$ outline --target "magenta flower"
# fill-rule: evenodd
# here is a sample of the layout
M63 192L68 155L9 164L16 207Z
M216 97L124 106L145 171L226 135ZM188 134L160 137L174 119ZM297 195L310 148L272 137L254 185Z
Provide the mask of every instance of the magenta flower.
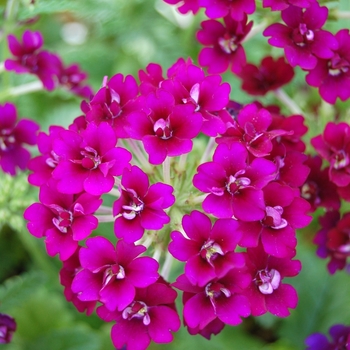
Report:
M244 294L248 297L251 305L251 311L253 316L259 316L269 312L278 317L287 317L290 313L288 309L297 307L298 297L294 288L290 285L281 283L284 277L292 277L298 275L301 269L301 263L297 260L290 260L290 258L278 258L270 256L265 252L262 246L258 246L260 247L247 249L247 266L252 276L252 281L249 287L245 290Z
M311 143L321 157L325 159L330 163L329 174L329 179L338 186L343 187L350 184L350 126L346 123L340 123L338 124L330 122L326 126L323 135L319 135L311 139Z
M304 199L295 196L296 194L294 190L288 186L279 184L278 182L271 182L263 189L266 208L264 218L258 221L250 222L238 222L238 227L237 231L242 235L239 245L243 247L257 247L260 241L266 253L279 258L292 258L295 254L295 249L297 242L295 234L295 229L307 226L313 218L306 215L310 207L309 203Z
M77 294L73 292L71 288L72 282L77 273L82 269L79 259L79 251L81 247L78 247L72 256L63 262L63 266L59 273L60 283L64 288L64 294L68 302L72 302L73 304L79 312L86 312L86 315L90 315L94 310L96 305L96 301L82 301L79 299Z
M238 253L233 253L240 238L240 234L236 233L237 221L230 219L220 219L216 221L213 227L209 218L205 215L198 211L192 211L189 215L185 215L182 220L182 226L188 238L185 238L179 231L173 231L171 234L172 241L168 248L170 252L176 259L186 262L185 267L185 274L189 281L194 285L198 285L201 287L207 284L210 280L223 277L230 269L243 267L245 262L243 256Z
M81 105L82 110L86 115L87 121L99 124L104 121L109 123L113 128L118 138L125 138L129 136L125 130L126 116L139 107L135 102L135 100L138 94L138 86L135 78L130 75L125 77L121 74L116 74L108 81L104 80L102 88L93 96L90 102L83 101Z
M264 8L271 7L272 12L273 11L280 11L284 10L290 6L291 5L302 8L308 8L311 4L316 2L318 0L263 0L263 6Z
M67 194L63 194L57 191L55 187L55 183L52 181L48 184L41 185L39 196L40 203L34 203L25 210L24 214L24 218L29 221L27 228L32 235L39 238L46 237L45 243L49 255L53 256L58 253L63 261L69 258L74 252L78 245L78 241L82 240L89 236L93 230L97 228L98 224L97 218L92 215L101 205L102 200L95 196L85 193L79 195Z
M307 346L307 350L342 350L340 349L349 350L350 348L350 326L346 326L341 324L336 324L329 329L329 333L332 338L330 342L327 337L323 334L319 333L315 333L309 336L305 339L305 343L308 347Z
M140 88L140 91L142 95L147 95L152 92L155 93L158 88L159 88L162 81L164 80L162 68L159 64L151 63L146 67L146 72L142 70L139 71Z
M54 125L49 127L49 134L42 132L39 133L37 139L37 144L40 155L29 160L28 165L28 169L33 172L28 177L28 181L31 185L36 186L40 186L48 182L51 177L52 172L57 165L59 161L59 157L53 150L53 143L55 139L59 137L60 132L64 130L64 127Z
M0 313L0 344L6 344L11 342L13 335L14 332L16 331L17 325L14 319L10 316L9 315Z
M165 160L167 156L172 157L185 154L191 151L193 144L192 139L198 135L202 125L202 116L195 112L195 108L192 104L180 105L175 105L174 97L165 90L160 89L155 93L151 93L146 97L144 97L144 111L135 112L130 114L128 120L130 126L128 132L133 139L141 140L147 153L149 154L149 162L156 165L160 164Z
M322 165L322 161L321 157L317 156L312 157L310 156L305 164L310 167L310 173L301 189L301 196L309 202L311 206L311 210L314 211L319 207L323 207L327 210L339 210L340 206L340 200L339 196L337 192L337 187L334 183L330 182L328 175L329 171L328 167L322 170L321 169Z
M58 191L65 193L78 193L85 191L93 195L100 195L110 191L114 185L114 176L121 175L125 167L128 167L132 156L128 150L119 147L115 147L117 140L114 131L110 125L104 122L97 126L93 123L89 124L86 129L79 134L69 130L61 131L59 139L54 140L53 150L60 160L52 174L53 178L58 180L57 187Z
M281 12L282 18L286 25L275 23L271 25L263 32L264 36L272 36L268 41L272 46L284 48L285 55L288 62L294 67L298 65L302 68L308 70L315 68L319 58L324 59L330 59L333 55L333 51L339 47L337 41L331 33L321 29L327 19L328 13L328 9L324 6L322 7L316 2L310 5L305 11L301 7L291 6Z
M24 144L35 145L37 141L37 132L39 129L39 125L33 121L25 119L20 120L17 124L17 113L15 105L6 102L4 105L0 105L0 166L3 171L13 176L16 175L17 167L22 170L26 170L30 155L29 151L23 147Z
M185 14L189 12L191 12L194 14L196 14L199 10L199 3L198 5L199 0L164 0L164 2L165 2L172 5L178 5L178 7L177 8L180 13Z
M160 230L166 224L170 222L170 217L163 211L174 204L176 198L172 195L173 190L172 186L161 183L157 183L150 186L148 177L141 169L136 166L132 166L131 169L124 169L122 177L120 190L121 194L120 198L113 203L113 215L118 216L115 221L114 228L114 232L118 238L122 238L129 243L135 242L141 238L145 229L154 230Z
M218 18L228 16L237 21L242 21L246 14L254 14L256 6L255 5L255 0L199 0L200 7L206 8L205 14L210 18Z
M252 95L264 95L268 92L279 88L284 85L290 82L294 76L294 70L290 65L286 63L284 57L281 57L275 60L270 56L263 58L259 67L252 64L246 64L238 75L242 80L242 89Z
M225 144L220 144L215 151L212 162L202 164L197 168L198 173L194 176L193 183L196 188L205 193L209 193L202 204L205 211L219 218L230 218L234 216L237 220L249 221L262 220L265 215L265 207L262 189L265 186L276 177L276 167L273 162L260 158L256 158L248 166L248 152L242 144L238 143L233 143L230 148Z
M343 101L346 101L350 96L350 35L348 29L339 30L335 37L339 47L334 49L334 55L323 60L319 60L316 66L309 73L306 77L306 82L310 85L319 88L319 92L322 98L327 102L331 104L335 103L337 98L339 98Z
M320 231L316 235L314 241L319 247L317 251L318 256L322 258L330 257L330 260L327 266L330 273L334 274L337 270L341 270L345 268L347 264L347 260L350 255L350 236L349 232L350 218L350 213L345 213L341 219L338 211L334 212L328 212L323 216L318 219L322 227Z
M231 71L238 74L246 63L246 56L243 48L241 44L246 35L248 34L254 22L247 23L247 16L245 16L239 21L234 20L229 16L224 17L224 24L215 20L211 20L203 21L201 24L202 29L197 32L197 39L202 45L207 46L200 51L198 60L201 66L208 67L208 72L213 74L224 73L231 65Z
M161 277L157 282L152 284L145 288L136 288L136 293L133 301L121 311L110 312L106 307L102 306L97 309L98 316L107 322L116 320L116 324L112 327L111 334L113 344L118 349L122 349L125 345L128 349L139 350L145 350L149 345L151 340L157 343L169 343L173 340L173 336L171 332L175 332L179 330L181 323L175 307L175 301L177 294Z
M241 317L246 317L250 315L250 305L248 299L242 294L244 289L250 284L251 279L245 270L241 270L233 268L223 277L214 279L202 287L191 284L186 275L180 275L172 285L177 288L183 291L184 311L183 309L185 323L188 327L199 331L202 330L215 320L218 319L226 324L234 326L242 322Z
M158 279L158 265L157 261L149 257L139 257L139 255L146 251L145 247L140 245L136 246L119 239L115 249L110 241L103 237L98 236L86 240L86 248L81 248L79 254L80 263L83 269L75 276L72 285L72 292L77 293L80 301L99 301L104 304L109 311L122 311L134 300L136 292L135 287L142 288L148 287Z
M169 79L165 80L161 83L161 87L172 94L175 99L175 104L191 104L195 107L195 111L201 114L203 121L201 131L206 135L215 137L219 133L225 132L226 128L226 121L222 112L226 112L225 109L229 101L230 85L226 83L222 83L222 79L219 75L205 76L203 70L193 64L191 60L184 61L183 59L179 59L173 66L169 68L168 73ZM225 116L229 120L229 115Z
M23 73L29 73L37 75L47 90L51 90L55 88L56 77L59 72L58 63L56 55L49 53L50 52L40 50L43 44L43 39L40 32L33 32L26 30L23 34L22 39L22 43L17 40L11 33L8 37L9 50L13 55L15 59L5 59L5 66L6 70L13 71L20 74Z

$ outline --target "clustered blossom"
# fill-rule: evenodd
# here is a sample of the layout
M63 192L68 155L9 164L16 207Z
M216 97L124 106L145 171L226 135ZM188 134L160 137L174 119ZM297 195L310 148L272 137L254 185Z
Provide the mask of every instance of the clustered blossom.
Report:
M36 75L41 81L45 89L52 90L58 86L62 86L66 88L76 95L87 98L93 93L91 88L87 85L83 85L88 75L81 71L79 66L75 64L65 67L61 59L58 55L42 49L43 43L43 38L40 32L34 32L27 30L23 34L21 43L14 35L10 34L8 40L9 49L13 57L5 60L5 66L6 70L15 72L19 74L28 73Z
M16 330L17 326L16 321L10 316L9 315L0 313L0 344L6 344L11 342L13 335L13 334Z
M328 339L327 336L321 333L315 333L311 335L306 338L305 343L308 347L307 346L307 350L336 350L340 349L349 350L350 348L350 326L340 324L336 324L329 329L329 333L331 337L331 340Z
M254 95L263 95L289 82L294 76L293 67L298 65L308 72L308 84L319 87L322 98L334 104L337 97L347 99L349 33L344 29L335 36L323 29L329 11L314 0L263 0L263 6L280 11L284 24L274 23L264 31L271 45L284 48L287 61L265 57L259 67L247 63L242 44L254 24L247 19L255 10L255 0L163 0L177 6L181 13L196 13L203 7L209 19L202 22L196 38L204 46L199 55L199 64L207 68L208 74L189 59L179 59L165 73L160 65L152 63L139 72L139 84L133 76L118 74L103 79L101 87L94 96L82 83L87 76L75 65L65 68L58 56L42 50L43 40L40 33L25 31L21 43L10 34L9 45L13 58L6 61L7 70L37 74L48 91L59 84L88 99L80 104L82 113L68 128L53 126L38 135L39 155L29 162L29 183L40 188L39 202L28 207L24 214L29 232L35 237L44 238L48 255L58 255L63 264L60 279L67 300L72 302L80 312L90 314L95 310L102 320L113 323L111 337L115 348L146 349L151 342L169 343L181 324L175 305L176 289L182 291L183 319L189 333L210 339L228 325L236 326L249 316L259 316L268 312L278 317L287 317L298 304L297 291L283 279L298 276L302 262L294 260L297 245L296 230L307 226L313 218L308 214L323 206L328 212L320 220L323 227L316 237L319 256L332 258L328 266L331 273L346 266L350 252L349 213L339 217L340 198L350 201L350 127L347 123L328 124L323 135L316 136L311 142L321 157L308 157L303 153L306 147L301 138L307 131L302 115L284 116L277 106L265 106L256 101L244 106L230 99L231 86L218 75L230 68L243 82L243 89ZM171 285L167 280L171 258L184 262L184 270ZM113 241L93 231L103 222L112 222L114 227ZM322 158L331 164L322 170ZM208 140L207 149L201 149L202 141ZM327 90L330 83L335 88L331 95ZM101 205L106 198L112 206ZM164 265L159 273L159 261ZM340 342L338 335L333 340Z
M15 105L6 102L4 105L0 105L0 166L3 172L7 173L13 176L16 175L17 169L26 170L30 157L30 152L26 149L25 145L36 145L37 141L37 133L39 129L39 125L33 121L28 119L22 119L17 122L17 111Z

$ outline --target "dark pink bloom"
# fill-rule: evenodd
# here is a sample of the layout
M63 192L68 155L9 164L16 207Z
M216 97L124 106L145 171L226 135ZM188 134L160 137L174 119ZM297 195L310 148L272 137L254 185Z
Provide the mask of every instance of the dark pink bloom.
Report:
M172 186L162 183L157 183L150 186L148 177L141 169L136 166L132 166L131 169L124 169L122 177L120 189L121 195L119 199L114 202L113 207L113 215L118 216L115 221L114 228L114 232L118 238L122 238L129 243L135 242L141 238L145 229L154 230L159 230L166 224L170 222L170 218L163 210L174 204L176 198L172 195L173 190Z
M211 20L203 21L201 24L202 29L197 32L197 40L203 45L208 47L203 48L200 53L198 59L201 66L208 67L208 72L212 74L224 73L231 65L231 71L238 74L246 63L246 56L241 43L251 29L253 22L247 23L247 16L245 16L239 21L234 20L229 16L224 17L224 24L215 20Z
M293 68L298 65L302 68L308 70L315 68L319 58L328 59L333 56L333 51L339 47L337 41L331 33L321 29L327 20L328 10L325 6L322 7L316 2L310 5L305 11L301 7L291 6L281 12L282 18L286 24L274 23L264 30L264 36L271 36L268 42L273 46L284 48L286 58Z
M242 294L244 289L250 284L251 279L248 273L244 270L233 268L223 278L217 278L212 280L204 286L196 286L191 283L185 275L180 275L172 285L183 291L184 311L183 309L185 323L189 328L201 331L212 322L217 319L226 324L234 326L242 322L241 317L246 317L250 315L250 307L248 299Z
M241 21L247 14L254 14L256 6L255 5L255 0L199 0L199 6L206 8L205 14L210 18L218 18L228 16L237 21Z
M25 210L24 214L24 218L29 221L27 227L30 233L36 237L46 237L45 243L49 255L53 256L59 253L61 260L66 260L73 254L78 245L78 241L82 240L89 236L93 230L97 228L98 224L97 218L92 215L99 207L103 201L98 198L87 193L77 195L60 193L55 189L55 184L52 180L49 184L45 184L41 186L39 196L40 203L34 203Z
M6 70L13 71L17 73L29 73L37 75L47 90L51 90L54 89L57 75L59 70L57 64L57 56L48 52L40 50L43 44L43 39L40 32L33 32L26 30L23 34L22 39L22 43L18 41L14 35L9 35L8 38L9 49L15 58L5 60L5 66Z
M122 311L133 301L136 293L135 287L142 288L147 287L156 281L159 276L157 271L159 266L156 260L147 256L140 257L138 256L147 250L144 246L131 244L127 243L122 240L118 241L115 248L105 237L96 236L98 237L89 238L86 242L86 248L81 248L79 254L80 263L83 269L75 276L72 285L72 291L78 294L79 299L83 301L99 301L104 304L109 311Z
M230 87L229 83L222 83L222 79L219 75L205 76L203 70L193 64L191 60L187 60L179 59L173 66L169 68L168 73L169 79L165 80L161 83L161 87L172 94L175 99L175 104L191 104L195 107L195 111L201 114L203 121L201 131L206 135L215 137L219 133L225 132L226 128L226 123L224 117L221 113L226 112L225 109L229 101ZM227 114L226 118L230 118Z
M291 5L296 6L302 8L308 8L311 4L316 2L318 0L263 0L263 7L271 7L272 12L273 11L280 11L284 10L290 6Z
M33 158L29 161L28 165L28 169L33 172L28 177L28 181L31 185L36 186L40 186L48 182L51 177L52 172L57 165L59 161L59 157L53 150L53 143L55 139L59 137L59 133L64 130L64 127L54 125L49 127L49 134L42 132L38 133L37 142L38 149L41 155Z
M76 275L82 268L79 259L79 251L81 247L78 247L72 256L63 262L63 266L59 273L60 283L64 288L64 293L66 300L73 303L73 304L79 312L86 312L87 315L90 315L94 310L96 305L96 301L82 301L78 298L77 294L72 291L71 286L73 280Z
M195 108L193 104L179 105L175 105L174 97L167 91L160 89L155 93L151 93L146 97L142 96L145 110L132 113L128 116L129 127L127 131L133 139L141 140L147 153L149 154L149 162L152 164L160 164L165 160L167 156L172 157L185 154L191 151L193 144L192 139L198 135L202 125L202 118L201 114L195 112Z
M60 138L54 140L53 150L60 160L52 174L53 178L58 180L57 189L63 193L78 193L84 191L94 195L99 195L110 191L114 185L114 176L121 175L125 167L128 167L132 156L125 148L115 147L117 140L115 133L111 126L108 123L104 122L97 126L93 123L89 124L86 129L79 134L73 131L67 130L60 132Z
M294 76L294 69L286 62L283 56L275 60L270 56L263 58L259 67L252 64L246 64L238 75L242 80L242 89L252 95L264 95L268 92L276 89L290 82Z
M321 169L322 165L322 161L321 157L317 156L312 157L310 156L305 164L310 167L310 173L301 189L301 196L309 202L311 206L311 211L315 211L319 207L323 207L329 210L339 210L340 206L340 200L339 196L337 192L337 187L334 183L330 182L328 175L329 171L328 167L322 170Z
M93 91L90 86L86 85L85 82L88 76L86 72L82 71L78 64L73 64L65 67L59 56L56 55L57 59L57 65L59 69L57 76L59 85L64 87L70 91L74 94L84 98L89 98L93 95Z
M345 122L337 124L330 121L326 126L323 135L319 135L311 139L311 143L321 157L325 159L330 163L329 174L329 179L338 186L343 187L350 184L350 126Z
M295 229L304 227L308 225L313 218L306 215L310 206L308 202L301 198L295 196L295 191L288 186L280 184L276 182L271 182L263 189L266 208L264 218L258 221L250 222L238 222L238 227L237 231L242 235L239 245L243 247L257 247L260 241L266 253L279 258L292 258L295 254L295 249L297 242L295 233Z
M324 259L330 256L330 260L327 265L328 271L333 275L337 270L341 270L345 268L347 264L347 259L350 255L350 237L349 233L350 217L350 213L345 213L341 219L339 211L329 211L323 216L318 218L322 228L317 233L314 239L314 243L318 246L317 253L318 256Z
M332 338L330 342L325 335L321 333L315 333L309 336L305 340L305 344L308 346L306 350L350 350L350 326L346 326L341 324L336 324L329 329L329 333Z
M319 92L322 98L327 102L331 104L335 103L337 98L339 98L343 101L346 101L350 96L350 35L348 29L341 29L335 36L335 38L338 43L338 48L334 50L334 55L323 60L319 60L316 66L309 73L306 77L306 82L310 85L319 88Z
M126 117L139 106L135 104L135 99L138 94L138 86L135 78L130 75L125 77L121 74L116 74L108 81L104 79L102 88L93 96L90 102L83 101L81 107L86 116L87 121L99 124L104 121L109 123L115 131L118 138L126 138L128 135L124 128L127 121Z
M140 88L140 91L142 95L147 95L151 92L155 92L160 86L161 82L164 80L162 68L159 64L151 63L146 67L146 72L142 70L139 71Z
M182 233L174 230L171 234L172 241L168 248L170 252L176 259L186 262L185 269L185 275L192 284L202 286L206 285L210 280L223 277L229 270L235 267L240 269L244 264L244 259L242 255L238 253L233 253L240 238L240 234L236 233L237 221L230 219L220 219L215 222L213 228L209 218L205 215L198 211L192 211L189 215L185 215L182 220L182 226L188 238L185 238Z
M259 247L247 249L247 267L252 277L252 281L250 285L245 291L245 295L248 296L251 306L251 311L253 316L257 316L262 315L268 312L278 317L286 317L290 315L289 308L294 309L297 305L298 301L298 297L294 288L290 285L281 283L284 277L292 277L298 275L301 269L301 263L297 260L290 260L290 258L278 258L270 256L265 252L262 246Z
M196 14L199 10L199 3L198 5L199 0L164 0L164 2L165 2L172 5L178 5L178 7L177 8L180 13L185 14L189 12L191 12L194 14Z
M27 167L27 165L30 158L30 154L28 150L22 146L25 144L30 145L35 145L37 141L37 132L39 129L39 125L33 121L25 119L20 120L17 124L17 114L16 107L10 103L5 103L4 105L0 105L0 166L3 171L13 176L16 175L17 167L24 171Z
M13 334L16 330L17 326L15 320L10 316L9 315L0 313L0 344L6 344L11 342Z
M277 137L280 137L287 134L287 135L292 133L286 130L271 130L270 126L272 122L272 117L269 111L263 108L260 108L257 104L253 103L247 105L240 110L236 119L231 121L226 132L222 137L217 139L218 144L224 143L228 145L237 142L244 144L248 151L255 157L264 157L270 154L273 148L272 140Z
M97 309L98 314L104 321L116 321L116 324L112 327L111 334L113 344L118 349L122 349L125 345L128 349L137 350L145 350L150 344L151 340L157 343L169 343L173 340L173 336L171 332L175 332L179 330L181 323L175 307L175 301L177 294L161 277L157 282L145 288L136 288L134 300L126 307L122 310L118 311L110 312L106 307L102 306Z
M198 173L194 176L193 183L196 188L205 193L209 193L202 204L205 211L219 218L230 218L234 216L237 220L249 221L262 220L265 215L265 206L262 189L265 186L276 177L276 167L274 163L262 158L256 158L248 166L248 152L242 144L238 143L233 143L230 148L225 144L220 144L215 151L212 162L202 164L197 168Z
M226 323L222 322L219 318L217 318L212 321L206 326L200 330L199 326L191 328L192 327L187 326L187 331L188 329L189 334L194 335L200 334L201 335L210 341L211 335L216 335L220 333L224 328Z

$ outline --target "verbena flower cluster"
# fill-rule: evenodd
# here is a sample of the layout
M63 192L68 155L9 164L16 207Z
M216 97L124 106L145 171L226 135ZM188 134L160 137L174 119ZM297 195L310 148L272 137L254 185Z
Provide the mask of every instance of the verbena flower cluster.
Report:
M246 317L270 313L278 317L287 317L298 304L297 291L283 279L299 275L302 263L295 259L297 242L296 230L307 226L312 220L311 213L321 206L328 211L320 220L322 227L315 239L320 258L330 257L329 272L345 268L350 251L350 213L339 216L341 200L350 201L350 125L329 123L323 134L312 139L311 143L320 156L307 156L302 138L308 131L301 114L283 115L278 107L255 102L244 105L230 99L231 87L219 75L229 69L242 80L242 89L252 95L264 95L290 82L298 65L307 72L306 83L319 88L321 98L330 103L349 98L350 31L343 29L335 35L323 29L329 10L314 0L263 0L263 7L280 12L283 23L274 23L263 31L272 46L283 48L287 62L282 58L264 57L259 67L247 62L244 46L254 24L247 17L255 12L255 0L164 0L179 7L179 11L197 13L202 7L209 19L203 22L196 38L204 47L199 54L199 67L190 59L180 59L165 71L159 64L152 63L139 72L139 83L134 76L118 74L103 79L101 88L94 94L84 83L86 76L77 65L65 67L58 55L42 50L43 40L39 32L25 31L21 42L11 34L8 38L12 58L6 60L4 68L20 73L36 74L47 91L62 86L85 98L81 105L82 115L76 118L68 128L53 126L37 135L38 127L34 122L22 120L16 125L16 111L13 104L0 106L0 163L3 170L14 175L16 166L30 169L29 184L39 187L39 200L24 211L28 230L33 236L44 239L47 253L62 260L60 281L64 288L64 296L81 312L91 313L95 311L102 320L113 323L111 337L115 348L146 349L152 341L159 343L169 343L182 324L175 305L177 290L182 291L183 321L190 335L199 334L208 339L217 334L227 325L236 326ZM29 154L22 143L38 146L39 154L28 162ZM183 273L174 277L171 267L176 261L184 263ZM113 224L114 233L101 234L107 221ZM329 167L322 169L322 159L329 162Z

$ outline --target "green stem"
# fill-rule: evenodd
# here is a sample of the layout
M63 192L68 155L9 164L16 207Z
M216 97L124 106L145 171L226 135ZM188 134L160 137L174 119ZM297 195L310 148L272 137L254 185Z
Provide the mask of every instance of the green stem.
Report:
M7 99L9 97L18 96L42 90L44 89L43 85L41 81L34 81L29 83L18 86L11 88L7 89L5 92L4 91L0 97L1 100Z
M167 156L163 163L163 175L164 181L165 183L170 185L171 184L170 167L170 158L168 157Z
M337 11L334 13L335 17L337 17L339 19L350 19L350 11Z
M280 89L276 89L278 90L274 90L273 92L277 99L283 104L294 114L302 115L304 114L300 107L296 104L294 100L293 100L286 94L284 90Z

